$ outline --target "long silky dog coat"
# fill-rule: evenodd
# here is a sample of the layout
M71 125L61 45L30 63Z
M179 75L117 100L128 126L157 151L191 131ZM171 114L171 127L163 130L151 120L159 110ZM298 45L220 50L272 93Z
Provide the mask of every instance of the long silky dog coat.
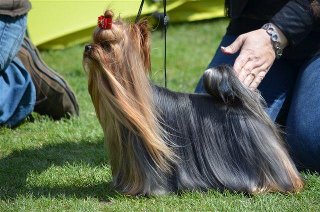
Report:
M85 47L83 63L84 68L88 74L88 88L100 123L104 132L112 170L113 182L116 189L124 193L134 195L153 195L184 190L206 190L212 188L222 190L226 189L237 192L258 193L267 191L294 192L298 191L304 186L301 178L286 150L277 128L268 117L263 108L259 94L245 88L234 75L231 67L223 66L207 70L204 76L204 83L208 94L189 94L174 92L151 84L149 78L150 66L149 33L146 21L135 24L130 24L117 20L112 23L112 28L106 29L96 28L93 35L93 43ZM112 11L106 11L103 17L112 19Z

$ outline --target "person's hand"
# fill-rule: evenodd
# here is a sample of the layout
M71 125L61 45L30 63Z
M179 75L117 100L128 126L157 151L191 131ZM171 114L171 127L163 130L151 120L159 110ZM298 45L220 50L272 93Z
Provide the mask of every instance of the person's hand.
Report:
M247 86L252 90L256 89L270 68L276 58L272 43L270 37L264 29L259 29L251 32L240 35L232 44L227 47L222 47L221 49L223 53L228 54L233 54L237 52L241 49L239 56L235 59L234 68L236 75L243 84Z

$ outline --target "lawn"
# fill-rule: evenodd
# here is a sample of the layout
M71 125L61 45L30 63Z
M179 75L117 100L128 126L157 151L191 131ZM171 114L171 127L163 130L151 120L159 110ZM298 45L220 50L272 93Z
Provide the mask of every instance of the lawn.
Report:
M35 114L31 118L15 129L0 128L0 211L210 211L320 211L320 175L309 173L302 173L306 183L305 189L300 193L287 195L276 193L249 197L241 194L234 194L227 192L222 193L212 190L208 192L189 192L158 197L128 197L115 192L110 186L111 173L103 143L103 134L97 121L91 101L87 91L87 79L82 67L82 53L84 44L63 50L41 51L42 55L47 64L64 76L73 88L75 92L80 105L81 113L80 117L69 120L53 121L46 117ZM214 21L193 23L189 24L171 25L168 31L168 59L167 63L168 87L174 91L192 92L199 78L209 62L225 30L227 20L216 20ZM158 84L163 85L163 39L159 31L153 31L152 36L152 62L153 80Z

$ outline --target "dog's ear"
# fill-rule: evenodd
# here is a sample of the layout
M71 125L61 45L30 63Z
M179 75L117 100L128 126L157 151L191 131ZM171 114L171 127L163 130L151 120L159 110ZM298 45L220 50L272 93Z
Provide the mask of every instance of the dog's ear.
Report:
M150 56L150 45L149 41L150 37L149 25L147 20L145 19L142 20L137 23L137 24L140 31L141 39L141 47L144 59L144 63L146 70L148 70L149 71L151 67Z
M147 19L144 19L140 20L137 24L140 30L142 36L146 38L148 38L149 34L149 25Z

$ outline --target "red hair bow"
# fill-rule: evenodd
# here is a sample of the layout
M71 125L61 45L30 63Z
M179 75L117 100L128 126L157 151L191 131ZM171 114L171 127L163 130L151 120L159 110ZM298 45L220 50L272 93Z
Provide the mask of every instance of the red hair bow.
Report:
M104 16L99 16L98 19L98 27L102 29L111 29L112 25L112 20L111 16L110 18L108 18Z

